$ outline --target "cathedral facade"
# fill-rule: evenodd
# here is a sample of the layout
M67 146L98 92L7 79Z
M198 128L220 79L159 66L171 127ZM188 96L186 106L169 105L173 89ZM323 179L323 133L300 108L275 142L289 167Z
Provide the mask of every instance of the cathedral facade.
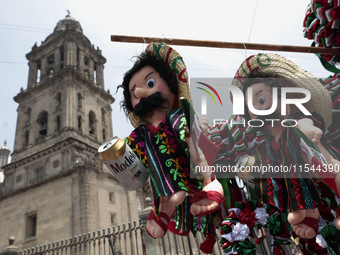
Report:
M128 192L112 175L100 160L98 149L102 143L113 136L111 110L111 105L115 100L104 85L104 65L106 60L99 48L95 48L84 34L80 23L68 14L64 19L60 20L54 30L39 47L36 43L26 56L29 62L28 84L26 89L22 89L13 99L18 103L15 143L11 163L2 167L5 177L4 182L0 184L0 214L3 218L0 222L0 252L6 246L10 235L16 238L15 244L22 249L74 236L121 223L138 220L140 211L143 207L144 195L142 190Z

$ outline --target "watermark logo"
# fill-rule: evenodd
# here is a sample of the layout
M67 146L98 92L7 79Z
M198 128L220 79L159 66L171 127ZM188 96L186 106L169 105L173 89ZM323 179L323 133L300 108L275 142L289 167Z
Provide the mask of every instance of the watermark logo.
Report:
M307 89L295 87L281 87L281 96L280 100L281 104L281 115L286 115L286 105L294 105L305 115L312 115L303 105L309 101L311 97L311 93ZM233 115L244 115L245 110L244 107L245 97L242 91L239 87L232 85L224 85L223 88L229 90L232 95L233 99ZM249 111L256 115L262 116L269 115L275 112L277 108L278 100L278 95L277 88L272 88L273 100L272 105L270 109L262 110L258 110L254 108L252 98L252 87L249 87L247 91L248 95L248 99L247 104L249 108ZM207 102L206 95L202 95L201 100L201 114L206 116L207 112ZM219 100L222 107L222 102L220 97L216 90L210 85L200 82L196 82L207 87L216 94ZM293 94L296 93L303 94L306 96L302 98L287 98L287 94ZM197 87L205 92L210 95L216 105L216 101L214 97L208 90L203 88Z
M205 94L203 94L201 98L201 111L202 115L206 115L207 113L207 98ZM205 86L211 90L217 97L218 98L221 105L223 107L222 102L220 97L216 90L211 86L205 83L201 82L197 82L197 83ZM212 98L215 104L216 105L217 105L216 101L214 97L211 92L210 92L206 89L199 87L195 87L197 88L204 91L205 92Z

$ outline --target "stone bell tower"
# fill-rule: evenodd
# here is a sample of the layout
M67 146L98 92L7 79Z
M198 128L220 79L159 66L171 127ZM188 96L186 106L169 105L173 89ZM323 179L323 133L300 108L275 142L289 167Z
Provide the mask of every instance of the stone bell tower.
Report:
M19 104L14 148L11 163L2 167L6 177L4 183L0 185L0 214L6 220L0 221L0 246L5 245L10 236L15 236L17 245L22 248L35 246L46 242L81 234L117 223L138 220L138 210L135 208L139 201L145 201L140 192L140 198L135 192L127 192L119 182L114 179L100 160L97 150L103 142L113 136L111 112L111 104L115 101L109 90L105 90L103 72L106 60L99 48L95 48L84 34L80 23L69 15L58 22L53 32L39 46L35 44L27 55L29 68L27 88L20 91L13 99Z

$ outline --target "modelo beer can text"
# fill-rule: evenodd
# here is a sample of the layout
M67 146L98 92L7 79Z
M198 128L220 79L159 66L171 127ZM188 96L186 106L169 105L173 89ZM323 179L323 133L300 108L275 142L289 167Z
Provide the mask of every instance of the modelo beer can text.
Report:
M101 159L117 180L124 185L125 188L130 191L135 190L143 186L147 180L149 176L149 172L141 162L133 151L125 141L115 136L105 142L99 147L98 151Z

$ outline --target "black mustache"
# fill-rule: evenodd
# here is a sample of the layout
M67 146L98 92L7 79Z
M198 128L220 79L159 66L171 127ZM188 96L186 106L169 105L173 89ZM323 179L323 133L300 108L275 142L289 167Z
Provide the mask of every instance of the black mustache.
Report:
M135 106L134 113L143 121L147 122L152 116L154 112L154 111L163 110L167 109L169 105L169 101L165 98L161 92L157 92L145 98L141 99L139 103Z

